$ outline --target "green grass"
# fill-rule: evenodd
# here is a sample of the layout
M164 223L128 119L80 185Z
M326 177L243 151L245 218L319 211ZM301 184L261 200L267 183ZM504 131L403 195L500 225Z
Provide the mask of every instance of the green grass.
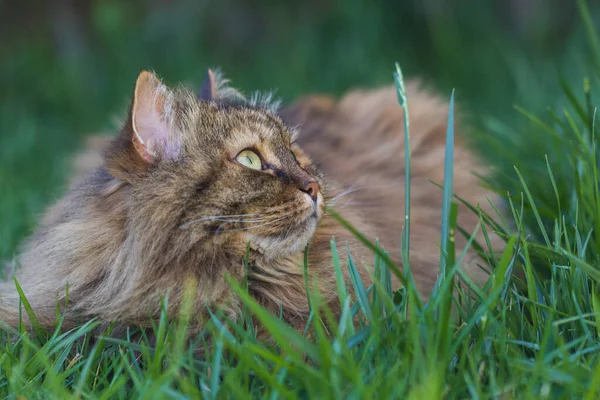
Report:
M265 30L282 34L245 46L203 34L202 25L193 23L193 4L170 11L191 27L175 32L158 17L165 10L145 11L108 1L94 3L90 24L96 41L83 55L64 61L51 52L43 35L33 36L26 45L18 40L0 49L11 56L2 59L0 97L0 258L12 257L20 240L30 231L43 207L62 191L61 184L68 171L67 158L85 132L107 127L107 115L122 110L137 68L151 66L171 81L190 79L197 84L208 61L221 63L242 88L270 88L275 80L285 98L312 91L339 92L360 83L391 83L395 71L400 104L411 103L402 91L402 74L392 63L399 55L405 74L430 76L450 101L453 88L473 127L470 137L494 171L484 182L508 201L494 216L480 212L479 230L487 237L493 230L505 236L507 247L492 252L486 240L469 242L492 266L492 276L484 288L475 287L460 269L465 249L455 248L452 233L473 236L456 224L456 209L461 193L452 194L453 125L449 123L446 152L440 262L443 271L427 303L419 297L410 273L402 274L377 243L370 243L332 209L332 214L374 252L375 282L370 286L360 280L354 261L342 266L338 253L353 250L332 240L332 273L337 275L342 314L335 321L315 293L309 293L312 317L303 336L260 308L241 287L234 286L245 304L243 317L234 322L214 309L204 335L185 341L189 308L184 307L178 320L169 322L164 315L151 330L132 330L125 339L92 334L98 323L91 321L70 332L0 332L0 398L407 398L411 399L460 398L598 398L600 394L600 233L600 189L595 99L600 89L600 47L594 27L599 12L579 1L581 33L560 39L569 46L518 45L494 22L492 8L455 7L442 19L434 13L418 23L400 15L410 7L386 3L381 9L360 1L347 2L330 16L301 9L289 14L305 22L294 24L283 8L261 4L256 7L268 14ZM251 323L252 316L272 334L273 343L260 342ZM407 286L396 293L391 290L391 274L396 274ZM411 234L408 218L400 245L407 248ZM339 279L345 267L352 276L349 288ZM406 43L411 38L425 49L417 52ZM165 41L169 43L170 57L160 56ZM222 15L213 10L202 21ZM410 215L410 202L401 212ZM251 56L251 67L241 62ZM410 141L408 120L405 141ZM147 41L138 43L142 31ZM545 54L533 53L543 47Z

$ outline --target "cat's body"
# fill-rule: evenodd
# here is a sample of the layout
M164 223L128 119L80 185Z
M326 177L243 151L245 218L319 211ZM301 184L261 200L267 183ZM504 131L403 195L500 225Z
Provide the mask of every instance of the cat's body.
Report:
M364 278L368 281L373 255L323 210L326 202L371 239L378 238L399 263L400 236L404 219L404 157L402 112L393 88L353 92L337 102L326 96L310 96L276 113L265 103L243 101L210 74L200 100L186 90L171 92L152 75L144 72L139 76L129 117L120 135L105 146L105 139L95 139L95 147L105 147L102 159L95 148L79 159L80 172L70 192L48 211L40 228L24 247L16 276L41 325L54 327L57 299L65 311L65 326L73 326L94 316L105 322L117 321L125 325L146 325L160 313L161 296L168 292L171 313L177 310L186 281L195 281L199 322L205 305L226 310L234 319L241 307L225 280L226 273L241 282L245 272L243 261L249 241L251 246L248 280L250 292L259 302L297 327L303 326L309 314L302 264L305 245L309 243L309 274L317 280L323 297L335 311L337 307L330 239L335 237L342 260L346 260L345 242L349 243ZM431 288L438 272L442 192L427 180L441 181L448 105L408 84L408 98L411 115L412 171L411 266L424 294ZM473 157L459 141L455 149L455 191L472 203L485 203L486 191L478 186L472 172L478 169ZM11 282L0 284L0 320L15 327L19 317L19 297ZM474 229L477 217L461 209L458 222L467 229ZM297 125L298 135L294 144L290 130ZM307 154L321 167L321 172L313 165ZM68 283L68 305L63 304Z

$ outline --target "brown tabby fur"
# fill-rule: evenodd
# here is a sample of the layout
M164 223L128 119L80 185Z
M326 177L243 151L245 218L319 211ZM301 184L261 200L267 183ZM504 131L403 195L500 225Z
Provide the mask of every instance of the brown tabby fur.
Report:
M304 326L309 312L301 263L305 245L310 242L309 273L317 281L324 299L337 310L334 273L331 260L330 239L335 236L341 258L346 259L345 245L347 241L366 281L373 256L323 210L326 202L371 239L379 238L399 263L400 235L403 223L404 173L403 116L393 87L371 90L354 90L338 101L328 96L309 96L276 113L267 102L244 100L211 74L201 101L189 90L166 91L159 101L171 107L169 140L177 142L168 153L169 143L162 143L150 159L136 139L132 128L135 103L121 132L115 139L99 137L91 139L89 150L77 158L72 189L48 211L39 229L27 242L18 260L17 278L42 325L52 329L55 323L56 299L62 304L67 328L95 316L104 322L117 321L124 325L146 325L160 314L160 296L168 292L171 315L180 304L184 283L190 279L197 284L197 322L200 327L205 306L224 308L234 319L239 314L240 304L225 281L226 272L241 282L244 274L243 258L251 242L249 289L254 298L274 312L282 310L285 320L298 327ZM411 263L417 282L425 294L431 289L438 272L442 191L428 181L442 182L448 104L422 90L414 82L407 85L411 122L412 170ZM485 205L487 192L478 185L472 171L483 172L459 137L455 149L454 190L472 203ZM19 299L12 282L0 284L0 320L12 326L18 325ZM254 171L235 163L235 154L246 148L255 148L274 169ZM320 192L316 209L303 187L309 182L319 182ZM458 223L472 230L478 219L461 208ZM465 268L478 280L482 279L471 256ZM68 304L64 305L66 283L69 287Z

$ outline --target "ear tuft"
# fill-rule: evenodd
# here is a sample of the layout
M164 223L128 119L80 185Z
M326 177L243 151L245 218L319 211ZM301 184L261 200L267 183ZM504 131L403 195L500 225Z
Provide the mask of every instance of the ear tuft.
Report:
M212 69L207 69L207 75L204 82L199 94L199 100L209 101L214 100L217 94L218 86L216 80L215 74Z
M139 75L136 82L131 113L131 122L133 133L132 141L137 153L146 161L150 163L161 157L172 158L176 156L179 148L174 130L173 116L174 104L173 94L160 80L155 74L143 70Z

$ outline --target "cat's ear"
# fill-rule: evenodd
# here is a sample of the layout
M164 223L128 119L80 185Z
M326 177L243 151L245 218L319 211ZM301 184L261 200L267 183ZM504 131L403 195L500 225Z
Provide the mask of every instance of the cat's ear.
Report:
M206 77L198 96L200 100L209 101L213 100L216 96L218 87L217 86L215 74L211 69L208 69Z
M156 75L147 71L142 71L137 78L131 110L131 118L132 142L137 153L146 161L150 163L160 158L175 158L179 152L178 139L175 131L174 116L174 95L160 80Z

